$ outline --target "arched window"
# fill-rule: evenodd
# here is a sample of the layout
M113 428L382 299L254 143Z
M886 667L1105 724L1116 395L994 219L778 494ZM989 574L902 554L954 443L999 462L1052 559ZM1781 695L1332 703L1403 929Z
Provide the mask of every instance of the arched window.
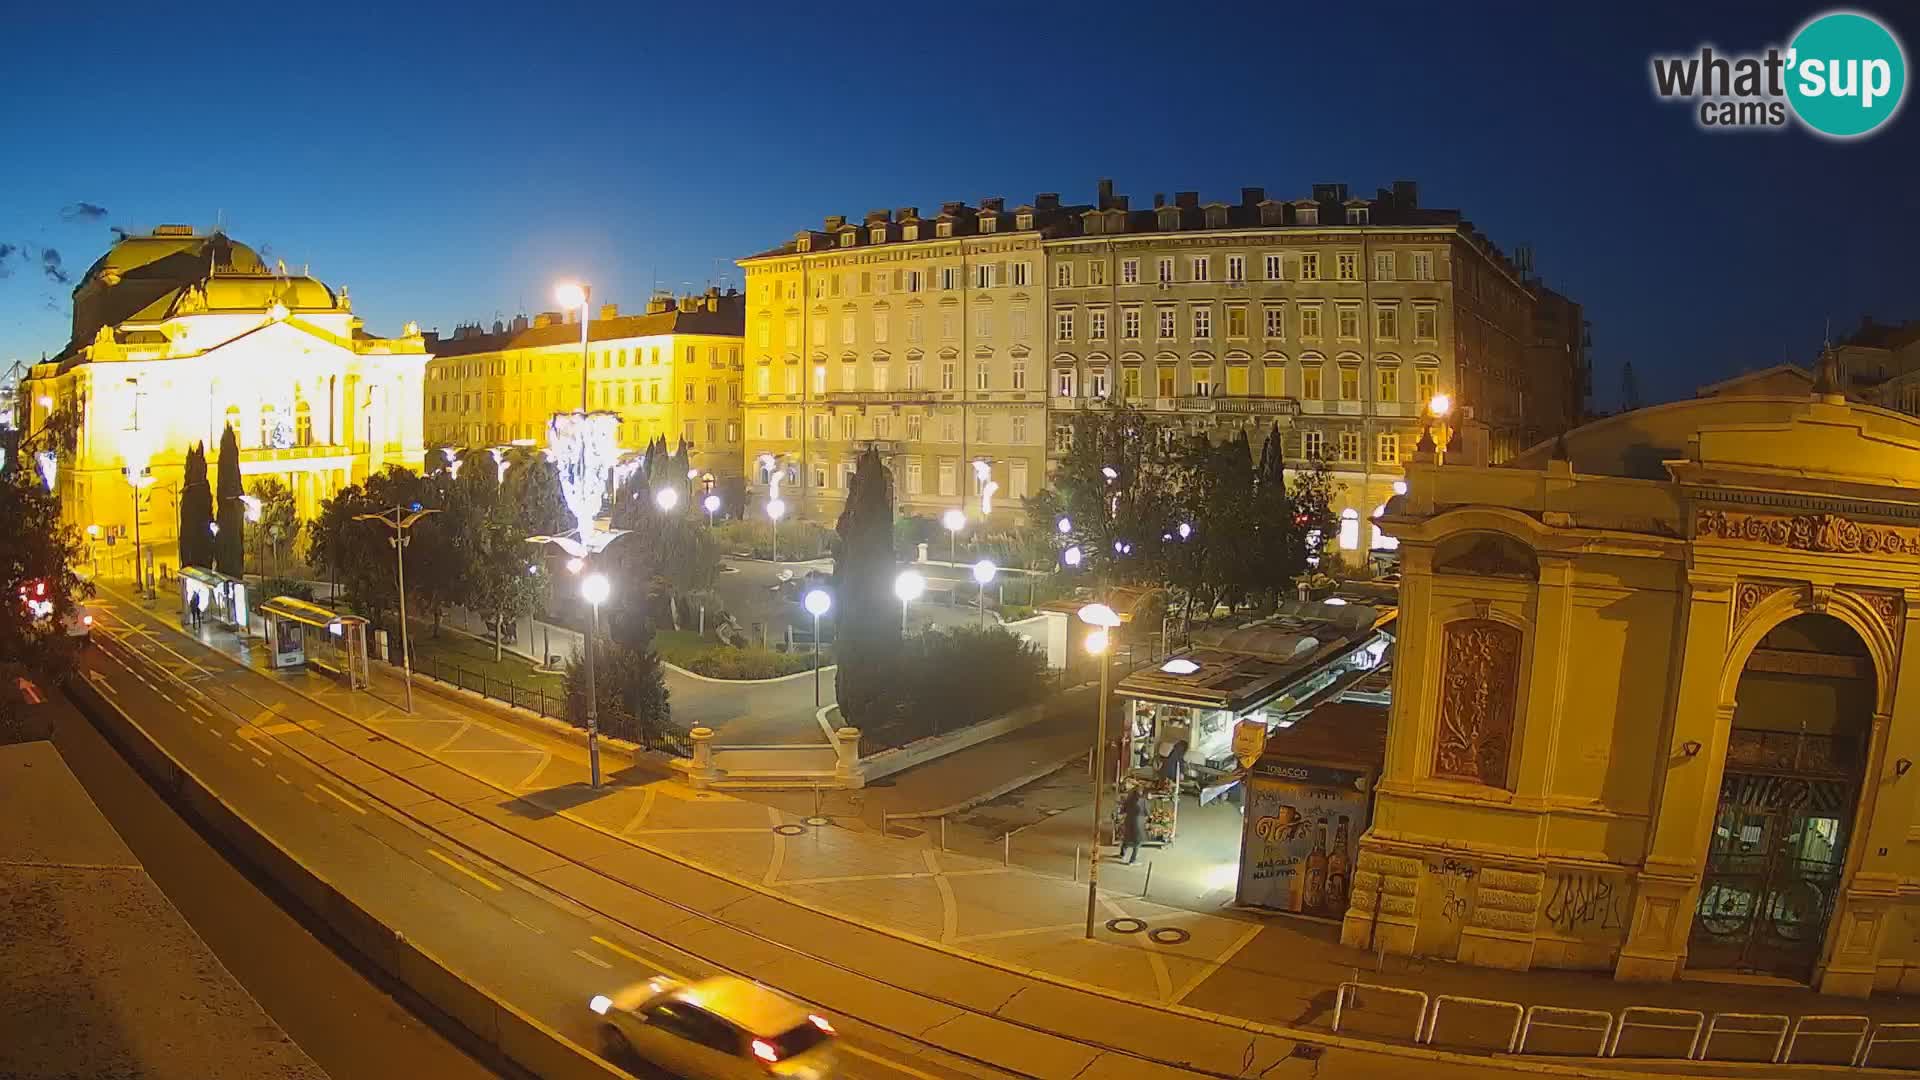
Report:
M310 404L304 399L300 399L295 405L295 444L302 447L311 446L313 442L312 410Z
M237 405L229 405L224 414L224 427L234 429L237 441L244 433L241 416L241 412Z
M1370 546L1371 550L1382 551L1389 551L1396 550L1398 546L1398 540L1382 531L1377 523L1370 522L1372 541ZM1371 518L1377 519L1383 516L1386 507L1383 503L1372 512Z
M1357 550L1359 546L1359 517L1355 509L1349 508L1341 511L1338 543L1341 550Z

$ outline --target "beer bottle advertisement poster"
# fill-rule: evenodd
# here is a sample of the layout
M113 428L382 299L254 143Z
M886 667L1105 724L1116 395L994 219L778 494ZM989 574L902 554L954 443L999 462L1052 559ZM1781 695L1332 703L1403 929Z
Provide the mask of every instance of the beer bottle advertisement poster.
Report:
M1366 827L1369 804L1367 772L1266 759L1249 775L1243 831L1238 900L1239 904L1337 919L1345 914L1359 837Z

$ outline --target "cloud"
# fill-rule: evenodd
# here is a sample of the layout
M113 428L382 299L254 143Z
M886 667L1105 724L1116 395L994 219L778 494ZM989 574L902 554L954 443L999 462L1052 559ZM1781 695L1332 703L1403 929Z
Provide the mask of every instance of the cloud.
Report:
M0 280L11 276L11 269L7 264L7 259L19 251L18 246L8 243L0 242Z
M70 222L95 221L104 218L108 213L107 209L96 204L82 201L70 204L61 210L60 215L63 221Z
M41 268L47 277L57 283L66 284L70 283L70 277L63 268L61 254L54 248L43 248L41 252Z

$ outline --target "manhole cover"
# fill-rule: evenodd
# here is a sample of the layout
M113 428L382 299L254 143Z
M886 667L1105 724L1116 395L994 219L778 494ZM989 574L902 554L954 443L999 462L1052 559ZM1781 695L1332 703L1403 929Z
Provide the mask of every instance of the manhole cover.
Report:
M1148 938L1156 943L1164 945L1178 945L1190 940L1191 934L1186 930L1175 927L1160 927L1149 932Z
M806 825L814 827L823 827L833 824L833 819L829 817L818 815L814 815L802 819Z
M1117 917L1107 921L1105 925L1110 931L1121 934L1135 934L1147 929L1147 924L1140 919L1129 917Z
M804 835L807 831L805 827L797 824L785 823L773 826L773 831L777 834L785 836L791 836Z

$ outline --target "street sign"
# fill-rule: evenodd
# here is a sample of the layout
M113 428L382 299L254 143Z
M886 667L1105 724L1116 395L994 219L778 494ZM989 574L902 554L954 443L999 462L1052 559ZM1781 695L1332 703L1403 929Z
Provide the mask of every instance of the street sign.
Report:
M1267 725L1263 719L1243 719L1236 724L1232 741L1232 750L1244 768L1252 768L1262 755L1265 749L1267 740Z

